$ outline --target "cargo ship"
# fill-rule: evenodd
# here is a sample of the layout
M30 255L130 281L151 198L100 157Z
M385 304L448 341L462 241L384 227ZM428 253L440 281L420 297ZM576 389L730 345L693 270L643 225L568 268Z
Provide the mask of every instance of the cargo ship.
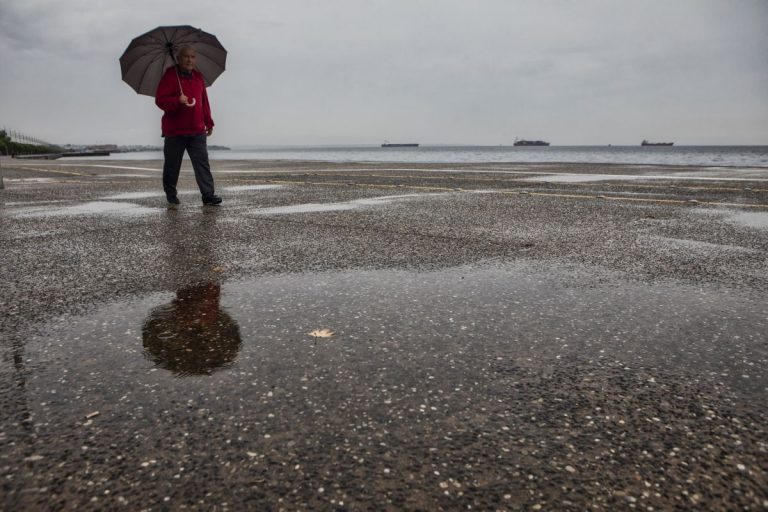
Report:
M548 146L551 144L545 141L539 140L529 140L515 139L513 146Z
M381 143L381 147L417 147L420 145L417 143L392 143L386 142L382 144Z
M650 142L646 140L641 141L641 146L673 146L674 142Z

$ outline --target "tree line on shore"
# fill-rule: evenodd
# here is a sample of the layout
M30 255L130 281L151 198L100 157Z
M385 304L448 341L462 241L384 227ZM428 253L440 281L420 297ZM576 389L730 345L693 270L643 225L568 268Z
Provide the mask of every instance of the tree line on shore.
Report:
M0 130L0 155L6 155L6 156L56 153L60 153L64 151L61 147L49 145L44 145L21 143L12 141L6 130Z

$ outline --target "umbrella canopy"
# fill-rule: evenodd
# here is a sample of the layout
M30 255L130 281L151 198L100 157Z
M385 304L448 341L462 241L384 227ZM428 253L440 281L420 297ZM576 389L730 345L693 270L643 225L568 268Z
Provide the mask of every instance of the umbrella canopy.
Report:
M237 322L223 310L220 304L220 285L212 282L204 282L177 290L177 297L171 303L156 307L151 311L142 328L142 334L145 357L159 367L170 371L179 376L202 375L209 375L218 370L232 366L242 346L241 334Z
M150 31L132 40L120 59L123 80L127 83L139 94L154 96L158 85L166 69L175 64L175 54L179 47L191 45L197 52L197 69L203 75L206 86L210 86L225 69L226 51L215 36L190 26L163 26Z

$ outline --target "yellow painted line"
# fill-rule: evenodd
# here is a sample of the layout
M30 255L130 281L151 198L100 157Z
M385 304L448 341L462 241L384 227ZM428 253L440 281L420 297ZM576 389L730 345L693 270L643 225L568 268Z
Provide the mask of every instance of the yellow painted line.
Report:
M746 208L768 208L768 204L758 204L712 202L693 200L654 199L650 198L635 198L612 196L578 195L570 194L541 193L539 192L510 192L502 192L504 193L511 194L554 197L559 197L579 199L622 201L670 204L685 204L693 206L722 206Z
M583 199L596 198L596 196L590 196L574 194L569 194L551 193L539 192L521 191L517 193L520 195L531 195L547 197L559 197L572 198Z
M596 196L592 196L598 199L617 201L645 202L652 202L670 204L705 204L697 201L692 203L690 200L664 199L638 198L634 198L617 196L604 196L600 197Z
M700 181L711 182L715 181L742 182L768 182L768 178L751 178L671 175L620 174L562 172L523 170L486 170L451 168L447 169L421 168L384 168L370 167L368 168L351 168L319 170L315 170L314 174L322 174L344 172L367 172L371 171L388 172L408 172L441 173L448 174L452 173L475 174L516 175L529 175L557 177L562 176L581 176L588 175L601 177L600 181L609 180L615 181L627 178L634 179L641 179L645 181L654 180L691 181Z
M768 208L768 205L764 204L732 203L728 203L716 201L683 200L653 199L641 198L611 197L606 196L600 199L619 201L653 202L680 204L688 204L692 206L701 205L714 206L744 207L748 208L752 207L757 208Z
M704 203L700 203L709 206L722 206L731 207L752 208L763 208L768 209L768 204L753 204L733 203L711 202Z

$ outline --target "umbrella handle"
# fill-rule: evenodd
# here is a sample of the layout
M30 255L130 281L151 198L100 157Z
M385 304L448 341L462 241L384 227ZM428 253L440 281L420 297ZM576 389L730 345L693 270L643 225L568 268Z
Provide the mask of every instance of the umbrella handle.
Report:
M181 95L184 95L183 89L181 83L178 71L178 68L176 68L176 73ZM196 97L195 99L193 96L191 104L190 101L184 104L188 107L192 107L196 105Z

